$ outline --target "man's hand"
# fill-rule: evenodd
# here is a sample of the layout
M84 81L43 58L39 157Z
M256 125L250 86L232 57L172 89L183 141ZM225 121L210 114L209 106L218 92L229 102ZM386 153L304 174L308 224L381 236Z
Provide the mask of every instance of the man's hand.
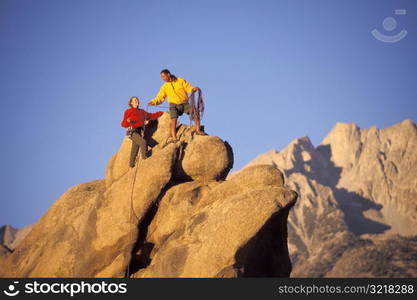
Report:
M128 119L127 117L127 122L130 123L131 121L130 116Z
M155 106L155 105L152 101L151 99L147 104L147 105L151 106Z
M192 92L198 91L199 89L199 87L193 87Z

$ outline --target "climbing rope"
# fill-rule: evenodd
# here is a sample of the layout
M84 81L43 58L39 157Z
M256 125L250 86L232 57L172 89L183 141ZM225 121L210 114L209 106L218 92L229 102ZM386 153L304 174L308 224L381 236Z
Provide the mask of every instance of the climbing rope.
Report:
M201 91L202 90L198 89L198 94L197 103L195 100L195 91L193 91L187 100L191 107L191 111L189 115L190 117L190 127L192 120L198 120L202 117L204 110L204 104ZM137 164L138 159L139 153L138 153L135 159L135 168L131 191L130 196L130 201L131 207L130 212L129 221L133 226L132 218L133 213L138 221L140 219L134 209L133 203L133 199L134 187L136 182L138 163ZM146 130L146 121L148 121L142 109L142 118L143 124L142 137L145 138ZM127 266L126 278L130 278L130 261ZM130 243L133 244L133 230L130 230ZM160 108L168 108L170 107L164 106L157 106ZM148 111L150 106L149 107L149 103L146 108L146 111ZM147 151L147 149L144 150Z
M132 215L133 213L138 221L139 217L136 213L134 209L133 202L133 198L134 188L136 181L138 165L138 161L139 151L135 159L135 168L134 175L130 196L130 201L131 207L130 212L129 221L131 225L135 225L132 221ZM142 109L142 121L143 123L142 136L145 140L146 126L146 122L148 118L146 116ZM130 262L128 262L126 276L126 278L130 278ZM133 244L133 230L130 230L130 244ZM148 105L146 109L146 111L148 111L149 105ZM147 150L148 149L145 149L145 154Z

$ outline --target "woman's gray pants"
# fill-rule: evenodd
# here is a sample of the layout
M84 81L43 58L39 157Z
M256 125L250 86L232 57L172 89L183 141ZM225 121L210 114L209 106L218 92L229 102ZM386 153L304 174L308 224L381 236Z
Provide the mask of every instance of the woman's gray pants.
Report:
M138 132L134 131L130 137L132 141L131 153L130 158L129 166L133 168L135 165L136 156L137 156L140 147L142 159L146 159L147 157L147 145L146 141Z

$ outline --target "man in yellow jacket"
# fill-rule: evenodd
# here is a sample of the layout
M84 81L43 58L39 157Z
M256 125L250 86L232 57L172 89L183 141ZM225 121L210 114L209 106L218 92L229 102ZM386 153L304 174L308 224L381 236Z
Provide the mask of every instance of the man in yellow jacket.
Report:
M169 112L171 119L171 137L174 142L178 141L176 134L177 122L177 118L184 113L190 114L191 110L191 106L188 102L188 93L198 90L198 87L193 87L189 82L184 79L171 74L169 70L165 69L160 72L161 79L165 82L161 87L156 97L148 102L148 105L158 105L165 101L165 98L168 97L169 107ZM200 119L194 120L195 126L196 134L203 135L207 135L201 131L200 124Z

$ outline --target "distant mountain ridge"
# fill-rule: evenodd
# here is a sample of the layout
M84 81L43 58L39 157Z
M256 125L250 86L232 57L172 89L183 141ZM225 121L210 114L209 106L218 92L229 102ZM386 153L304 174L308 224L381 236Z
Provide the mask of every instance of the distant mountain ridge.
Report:
M368 129L361 129L355 124L337 123L331 131L318 147L314 147L308 137L301 137L291 142L286 148L279 152L274 149L260 155L243 168L259 164L270 164L278 167L285 175L287 185L301 196L288 218L289 249L293 266L292 277L323 277L328 276L359 277L417 277L417 127L410 119L384 129L378 129L374 126ZM237 172L228 176L234 176Z
M0 240L1 252L9 252L13 250L24 238L30 231L33 225L29 225L19 229L15 228L8 224L5 225L0 227Z

